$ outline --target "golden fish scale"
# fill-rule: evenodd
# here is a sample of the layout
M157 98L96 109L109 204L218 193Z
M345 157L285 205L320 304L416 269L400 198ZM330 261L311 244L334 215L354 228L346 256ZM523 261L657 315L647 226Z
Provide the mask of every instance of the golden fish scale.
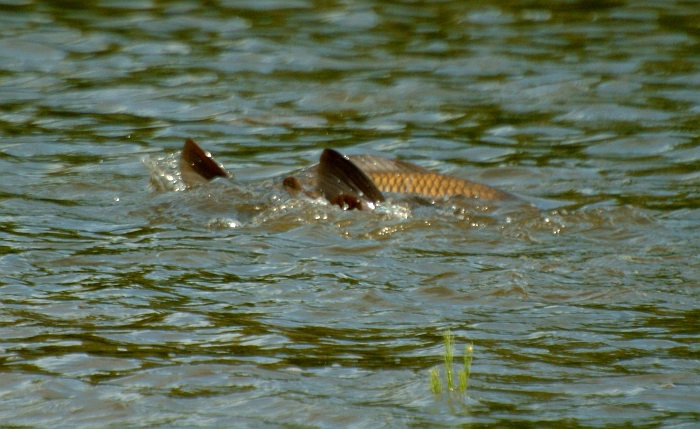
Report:
M433 198L438 198L455 195L461 195L472 198L472 197L495 200L503 200L512 198L510 194L485 185L458 178L435 173L427 173L414 172L410 173L368 173L370 177L382 192L406 193L418 194Z

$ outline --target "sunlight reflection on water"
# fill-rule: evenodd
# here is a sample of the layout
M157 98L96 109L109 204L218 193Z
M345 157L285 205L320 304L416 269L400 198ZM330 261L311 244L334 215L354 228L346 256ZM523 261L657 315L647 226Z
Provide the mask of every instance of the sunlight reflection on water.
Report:
M224 1L205 7L196 2L108 1L67 4L0 0L0 297L0 355L2 362L0 420L15 426L97 427L143 425L156 427L227 426L383 427L526 424L565 427L641 424L692 427L700 413L697 350L698 219L697 126L700 86L697 46L697 11L689 4L552 3L537 9L516 1L487 5L458 2L371 2L355 4L272 1ZM395 198L375 212L343 212L321 201L288 199L279 178L315 163L323 146L349 154L371 153L403 159L431 170L481 182L524 196L531 204L494 204L455 198L435 201ZM447 329L476 348L467 398L431 394L428 369L442 365L442 332ZM198 140L237 177L185 191L177 168L178 151L187 136Z

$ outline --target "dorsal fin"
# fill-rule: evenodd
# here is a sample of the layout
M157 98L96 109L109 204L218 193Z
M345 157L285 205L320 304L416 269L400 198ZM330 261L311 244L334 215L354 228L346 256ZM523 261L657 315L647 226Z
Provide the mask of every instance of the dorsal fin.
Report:
M384 197L373 181L360 169L351 161L336 151L331 149L325 149L321 155L317 171L317 187L324 197L333 203L335 201L348 201L350 197L375 204L384 201Z
M407 162L395 159L390 159L382 156L367 154L355 155L348 156L348 159L364 172L369 175L376 173L431 173L431 171L417 165Z
M215 161L211 154L202 148L192 139L188 137L182 150L180 161L180 168L183 181L188 186L209 181L217 177L231 178L232 176L222 165Z

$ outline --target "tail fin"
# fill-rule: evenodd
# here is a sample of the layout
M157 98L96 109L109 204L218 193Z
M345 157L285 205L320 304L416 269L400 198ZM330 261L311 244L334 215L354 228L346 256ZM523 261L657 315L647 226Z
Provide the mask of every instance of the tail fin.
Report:
M215 161L211 154L202 148L192 139L188 137L182 150L180 161L180 168L183 181L188 186L209 181L217 177L231 178L232 176L222 165Z
M350 201L356 200L374 205L385 200L381 192L370 178L351 161L333 149L325 149L321 155L317 171L317 186L320 191L331 203L339 205L344 208L357 208L358 204L346 204Z

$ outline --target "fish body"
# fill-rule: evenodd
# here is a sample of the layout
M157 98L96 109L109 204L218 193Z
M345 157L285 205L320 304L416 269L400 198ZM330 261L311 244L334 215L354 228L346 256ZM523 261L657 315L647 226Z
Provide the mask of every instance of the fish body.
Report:
M382 192L388 192L406 194L413 194L435 199L450 196L460 195L470 198L477 198L491 200L508 200L514 198L509 194L492 187L478 183L458 178L435 173L411 173L407 174L397 173L374 173L368 175Z
M403 161L386 158L374 155L358 155L348 157L354 164L368 175L380 191L401 194L410 194L435 199L459 195L469 198L504 201L517 199L514 195L490 186L456 177L433 172L422 167Z
M496 201L517 200L515 196L504 191L479 183L430 171L422 167L407 162L374 155L363 155L345 156L332 149L324 149L317 164L296 177L288 177L283 180L283 185L293 198L303 194L312 198L322 197L346 210L356 209L371 210L379 203L386 201L383 192L414 195L434 199L460 195L465 197ZM201 148L193 139L187 139L180 158L180 166L183 180L187 186L209 181L217 177L229 178L233 177L223 166L214 160L210 153Z

